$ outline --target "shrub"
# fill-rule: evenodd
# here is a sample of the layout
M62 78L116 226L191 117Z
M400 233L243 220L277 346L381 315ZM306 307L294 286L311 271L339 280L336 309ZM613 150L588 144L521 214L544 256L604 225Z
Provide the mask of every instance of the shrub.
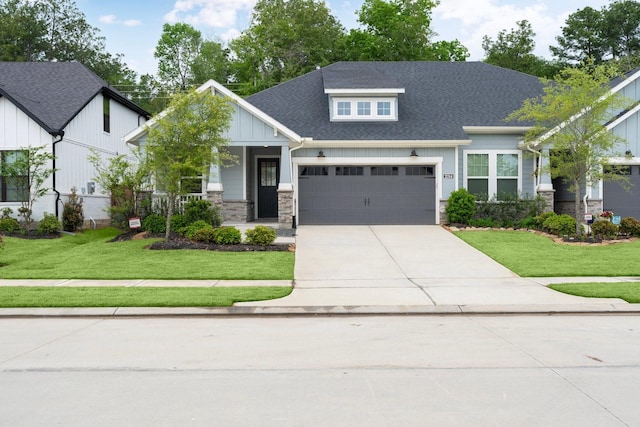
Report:
M448 200L448 203L445 210L449 223L457 223L468 224L473 217L476 209L475 201L475 197L465 189L459 189L451 193Z
M252 229L248 229L245 234L247 243L255 245L265 246L270 245L275 241L276 237L276 231L269 227L259 225Z
M202 228L196 231L193 235L193 240L200 242L211 243L216 243L216 234L217 230L212 226L208 225L208 226Z
M186 225L202 220L214 227L220 227L222 220L219 207L213 207L209 201L201 199L192 199L185 204L184 209L184 216Z
M517 226L519 228L529 229L533 229L537 228L537 222L535 218L536 217L529 216L525 218L518 221Z
M162 216L158 214L150 214L142 220L142 228L146 231L150 233L159 234L166 232L166 217Z
M189 239L193 239L196 232L206 227L210 227L212 226L203 220L198 220L186 226L179 230L185 237Z
M12 208L7 207L0 209L1 214L0 219L3 219L12 218L13 210Z
M224 227L216 229L215 237L215 243L219 244L232 245L240 244L242 240L242 234L237 228L233 227Z
M621 220L619 229L621 233L633 236L640 236L640 221L632 217L626 217Z
M38 234L51 234L59 232L61 228L61 224L57 217L53 214L50 214L45 212L42 220L38 224L36 230Z
M82 227L84 219L83 208L83 202L78 196L76 187L71 187L71 193L68 197L68 201L64 204L63 213L63 219L62 223L64 231L74 232Z
M551 211L547 211L540 214L534 217L534 228L535 228L539 230L543 230L544 228L544 222L549 218L557 216L556 212Z
M550 216L544 221L543 225L543 229L553 234L560 236L572 236L576 234L576 220L572 216L565 214L555 215Z
M591 227L591 232L593 236L605 239L612 239L616 237L620 228L616 225L606 220L600 220L598 221L594 221Z
M505 227L513 227L520 221L527 217L533 217L541 213L546 203L539 195L534 198L520 197L516 195L504 194L499 200L495 197L483 202L476 203L476 212L474 216L474 220L492 219L496 226Z
M9 218L4 218L0 219L0 232L5 232L9 234L11 234L15 231L19 229L20 229L20 225L18 221L16 219L8 217Z
M476 227L495 227L500 226L491 218L484 218L480 219L472 219L469 221L469 225Z
M183 228L188 225L184 216L185 215L179 214L173 214L171 218L171 229L174 230L179 230Z

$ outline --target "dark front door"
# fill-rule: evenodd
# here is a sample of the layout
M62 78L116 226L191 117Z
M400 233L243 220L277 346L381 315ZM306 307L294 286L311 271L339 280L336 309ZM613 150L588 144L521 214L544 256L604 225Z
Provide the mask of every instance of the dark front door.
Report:
M258 161L258 218L278 218L278 199L277 190L279 178L279 159L261 158Z

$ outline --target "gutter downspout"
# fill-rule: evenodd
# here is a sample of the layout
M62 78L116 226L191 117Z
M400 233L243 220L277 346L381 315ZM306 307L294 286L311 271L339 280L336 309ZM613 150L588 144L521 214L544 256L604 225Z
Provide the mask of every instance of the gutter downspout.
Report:
M537 164L536 177L536 184L535 188L537 193L539 188L541 179L540 166L542 155L541 151L537 151L532 148L527 143L526 147L528 151L532 152L535 156L537 155L539 160Z
M293 178L294 172L294 166L292 153L297 150L303 148L305 142L309 138L301 138L300 145L296 147L290 148L289 152L290 168L291 177ZM292 208L293 212L292 219L293 217L292 224L292 228L295 229L297 228L296 218L297 206L297 201L296 197L293 197L293 204Z
M59 138L58 140L54 140L52 147L53 160L52 189L56 195L55 208L55 214L59 219L59 205L61 197L60 192L56 188L56 144L60 142L64 139L64 131L62 130L52 136L58 136Z

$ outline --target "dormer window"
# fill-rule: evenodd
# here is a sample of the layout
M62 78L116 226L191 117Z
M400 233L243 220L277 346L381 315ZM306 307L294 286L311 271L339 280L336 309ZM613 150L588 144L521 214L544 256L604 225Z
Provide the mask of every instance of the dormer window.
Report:
M385 98L337 97L330 97L331 121L397 121L397 97L392 97Z

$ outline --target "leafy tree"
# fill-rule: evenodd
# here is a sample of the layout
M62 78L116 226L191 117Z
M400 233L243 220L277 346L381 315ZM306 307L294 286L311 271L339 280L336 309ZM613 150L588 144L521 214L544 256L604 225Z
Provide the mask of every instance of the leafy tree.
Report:
M533 53L535 46L534 38L535 34L530 23L526 20L516 22L518 29L513 29L509 32L503 30L498 33L496 41L485 35L482 42L482 46L485 51L485 58L484 62L498 66L518 71L537 76L550 78L559 71L558 67L554 66L544 59L537 56Z
M145 159L147 170L153 171L159 186L163 188L169 198L165 239L170 239L171 221L175 202L178 197L188 193L188 188L182 185L184 177L198 177L207 176L211 163L222 163L233 158L227 151L221 150L227 143L222 133L230 126L232 108L227 100L208 91L201 92L191 91L187 94L176 94L165 113L158 116L154 126L150 127L145 148L146 152Z
M561 36L556 37L559 46L551 46L550 49L554 56L563 61L568 61L574 63L583 63L591 58L596 63L601 63L606 59L607 47L602 34L604 22L602 13L590 7L586 7L570 15L565 22Z
M565 68L554 80L545 82L544 93L541 97L526 100L521 108L510 115L507 119L534 122L534 126L525 136L525 143L535 147L545 146L551 148L546 155L550 158L549 165L542 173L550 173L552 177L562 178L570 185L569 190L575 193L574 203L577 235L581 235L580 216L581 193L585 193L587 185L594 183L601 179L622 179L619 175L611 173L604 167L607 157L613 155L615 149L624 140L606 129L604 124L616 113L630 104L618 94L611 93L610 80L618 75L616 69L609 65L594 65L590 63L581 68Z
M174 90L186 90L191 84L193 80L192 66L199 54L200 48L203 42L201 32L197 30L189 24L181 23L174 24L164 24L162 34L154 53L154 57L158 59L158 75L163 84Z
M439 0L365 0L358 14L358 20L364 28L351 30L345 41L346 59L355 60L384 60L388 61L435 60L445 60L464 61L469 55L467 49L457 41L432 43L432 38L437 35L430 27L432 10L439 4Z
M344 34L344 29L337 19L331 14L324 1L314 0L259 0L256 4L249 28L238 37L230 42L230 47L236 59L233 64L233 72L236 82L244 83L248 86L243 92L252 93L269 86L299 76L316 68L330 64L339 58L338 51L339 42Z
M112 55L106 52L104 37L100 36L98 29L88 24L84 15L77 7L73 0L0 0L0 61L77 61L83 64L111 84L132 84L135 80L135 74L123 63L121 55Z
M123 154L111 156L105 161L97 150L92 150L87 159L96 171L96 176L93 178L103 190L111 196L111 205L108 210L113 224L120 228L126 228L126 222L128 218L139 215L138 196L148 182L148 172L144 167L144 162L140 161L140 153L135 151L136 161Z
M200 85L212 79L218 82L224 83L228 81L230 73L230 68L229 51L223 47L220 43L214 41L206 40L201 44L200 53L191 66L191 70L193 75L193 79L196 85Z
M7 185L14 190L20 199L21 205L18 211L20 216L22 216L26 229L30 229L33 222L32 216L34 203L46 194L49 189L45 184L55 171L51 166L54 158L52 153L45 150L47 146L34 147L30 146L21 150L11 153L11 159L5 158L2 164L2 174L5 178Z
M613 59L620 62L624 70L629 70L638 65L638 55L640 52L640 3L635 1L619 0L611 3L608 8L603 8L603 20L602 35Z

